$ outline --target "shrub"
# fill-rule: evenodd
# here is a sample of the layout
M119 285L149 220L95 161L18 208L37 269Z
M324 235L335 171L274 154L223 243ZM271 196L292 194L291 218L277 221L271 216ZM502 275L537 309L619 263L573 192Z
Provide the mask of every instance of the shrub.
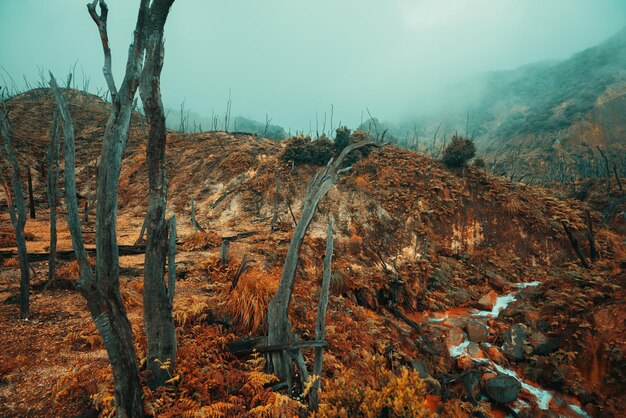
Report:
M476 158L473 163L474 166L478 168L484 168L486 164L483 158Z
M309 137L300 136L289 139L286 147L281 158L283 161L292 162L296 165L311 164L321 166L326 165L330 159L334 156L334 144L327 138L323 136L316 140L313 140Z
M318 418L329 418L349 416L358 416L371 418L386 417L407 417L424 418L432 416L426 402L426 387L416 371L403 368L396 374L384 366L384 359L380 356L370 356L366 354L366 364L372 368L372 375L367 377L362 375L358 376L354 373L346 373L324 383L325 387L322 396L320 407L314 416Z
M334 142L334 148L337 155L346 147L352 142L351 133L350 129L344 126L336 129L336 134Z
M447 167L454 168L463 167L472 158L473 158L476 152L476 148L474 143L471 139L459 136L455 134L451 137L451 142L444 150L442 160Z

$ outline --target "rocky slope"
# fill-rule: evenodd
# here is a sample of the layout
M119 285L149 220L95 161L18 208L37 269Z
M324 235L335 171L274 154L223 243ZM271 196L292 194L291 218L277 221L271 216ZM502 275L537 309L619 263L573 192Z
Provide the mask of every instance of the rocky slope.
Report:
M475 167L453 172L425 155L388 145L355 164L322 202L304 243L291 313L294 329L304 339L312 339L325 236L325 218L332 213L336 220L332 286L328 320L325 381L329 388L321 399L326 405L356 402L341 390L343 378L353 369L352 383L374 386L379 361L388 371L410 366L424 378L428 410L446 417L507 412L528 416L620 416L624 413L625 333L623 287L626 250L622 238L610 230L598 229L595 236L602 257L590 271L580 268L563 231L562 221L571 227L587 252L581 203L556 198L544 189L507 182ZM236 359L228 353L227 343L247 335L263 335L266 306L276 286L293 227L292 215L297 219L307 183L319 168L308 166L292 167L280 159L284 143L222 132L168 135L169 214L177 214L180 241L177 268L180 283L175 309L180 341L179 383L175 392L146 394L148 411L158 416L177 416L221 405L223 414L237 416L249 409L280 402L264 383L250 388L254 370L248 361ZM90 407L109 411L106 363L95 333L76 293L60 289L34 296L35 325L52 321L75 331L68 344L50 346L37 345L53 367L46 368L55 383L36 392L54 404L58 411L26 410L23 390L37 376L28 358L25 337L34 340L64 338L45 327L19 323L20 335L10 333L16 325L16 305L1 305L2 335L14 335L0 343L0 353L17 361L6 362L0 394L6 413L62 414ZM136 114L120 180L119 234L121 243L133 243L142 224L146 203L145 132ZM52 110L51 96L44 90L13 98L9 103L21 161L38 161L45 148ZM71 92L71 111L76 125L81 199L86 199L87 177L94 185L94 171L84 169L97 154L108 106L92 96ZM122 257L124 294L138 338L141 334L141 256ZM8 297L17 292L15 261L5 259L0 274L1 293ZM30 248L45 249L46 231L44 218L27 224L33 236ZM253 260L234 291L229 293L230 281L244 254ZM70 369L67 364L73 350L84 353L92 350L98 355L80 359L84 368ZM208 233L195 235L188 220L193 198L197 217ZM224 238L232 240L227 267L219 264L219 249ZM44 177L35 175L35 185L41 209L45 204ZM70 287L72 274L69 264L58 279ZM45 279L45 263L36 266L36 282ZM274 207L278 212L277 231L269 233ZM536 392L535 385L550 393Z

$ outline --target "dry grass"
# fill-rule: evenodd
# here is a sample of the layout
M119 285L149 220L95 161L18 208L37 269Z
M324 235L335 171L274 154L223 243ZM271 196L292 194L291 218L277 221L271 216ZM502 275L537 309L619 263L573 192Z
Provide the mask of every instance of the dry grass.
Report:
M230 317L237 328L242 332L252 334L256 334L260 332L265 320L268 304L271 298L277 290L280 270L276 269L269 272L265 272L255 269L246 273L241 277L237 286L228 297L225 306L225 313Z

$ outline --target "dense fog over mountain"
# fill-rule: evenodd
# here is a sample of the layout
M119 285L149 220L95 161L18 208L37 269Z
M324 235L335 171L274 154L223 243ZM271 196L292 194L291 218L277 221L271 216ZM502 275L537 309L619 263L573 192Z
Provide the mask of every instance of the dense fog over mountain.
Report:
M574 53L597 44L620 30L626 22L626 3L620 0L581 1L559 0L545 1L451 0L335 1L327 0L312 2L281 0L254 2L239 0L224 2L192 0L177 4L167 23L166 50L168 55L163 74L164 101L173 120L184 100L186 109L210 121L212 113L223 114L231 91L233 114L264 122L266 115L288 132L315 130L316 113L320 126L325 112L329 123L332 103L335 122L355 127L367 116L364 111L368 107L374 116L394 122L426 111L442 101L444 87L488 71L511 69L534 62L567 58ZM101 50L84 2L72 0L39 1L35 0L3 0L0 4L0 53L1 75L10 85L9 76L22 88L24 74L32 85L38 80L38 68L50 69L60 77L76 62L76 85L88 78L91 91L103 86ZM114 72L121 73L136 14L136 2L111 0L109 21Z

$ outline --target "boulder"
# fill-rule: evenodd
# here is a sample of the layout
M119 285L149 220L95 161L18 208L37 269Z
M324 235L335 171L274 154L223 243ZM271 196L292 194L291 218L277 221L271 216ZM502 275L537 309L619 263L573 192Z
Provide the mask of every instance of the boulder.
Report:
M496 273L492 271L485 271L485 278L490 285L494 288L501 291L508 290L512 288L512 284L501 276Z
M492 310L496 302L498 294L493 290L488 293L479 299L478 304L481 308L488 311Z
M423 379L431 375L430 370L430 369L427 363L421 360L417 359L412 361L411 365L413 370L417 371L419 375L419 377Z
M507 363L506 359L500 351L494 346L490 346L487 350L488 357L497 364L502 366L506 364Z
M561 345L559 340L555 338L551 338L542 333L537 331L532 333L528 339L529 343L533 349L533 354L544 355L557 350Z
M488 328L483 324L477 321L469 321L466 326L466 330L468 337L470 341L478 343L487 341L488 333Z
M525 355L524 346L526 343L528 336L528 328L523 324L518 323L509 328L505 333L502 348L503 354L509 359L518 361L524 359Z
M457 360L457 367L462 370L468 370L472 368L473 368L473 362L471 357L467 354L462 354Z
M516 400L522 388L521 383L516 379L507 375L501 375L491 378L486 381L485 389L490 398L496 402L501 404L505 404Z
M457 328L452 328L448 334L446 341L448 348L452 346L457 346L464 342L466 338L466 336L464 332Z

